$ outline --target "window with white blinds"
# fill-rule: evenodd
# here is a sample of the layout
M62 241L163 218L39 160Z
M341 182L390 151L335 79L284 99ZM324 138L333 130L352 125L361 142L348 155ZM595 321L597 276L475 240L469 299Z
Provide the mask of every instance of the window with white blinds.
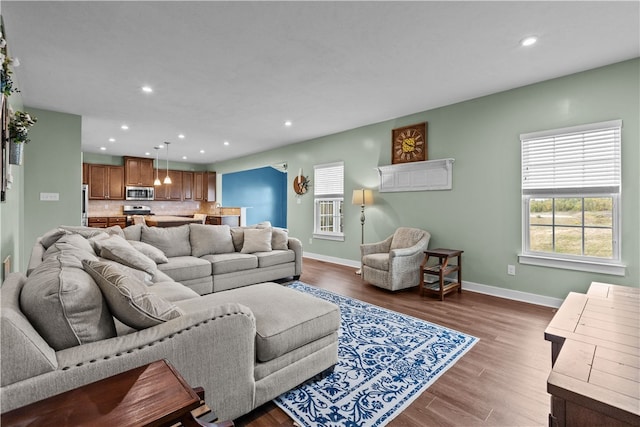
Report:
M342 197L344 192L344 162L337 162L328 164L314 165L314 196L330 197L337 196Z
M579 126L525 134L521 135L521 176L523 237L522 252L519 257L520 263L620 275L624 275L625 266L621 264L620 202L621 198L621 119Z
M527 195L546 194L572 194L619 193L621 182L621 121L617 120L589 125L521 135L522 149L522 192Z
M314 229L313 236L320 239L337 240L344 241L343 224L344 178L344 162L337 162L327 164L314 165L314 179L313 183L314 193Z

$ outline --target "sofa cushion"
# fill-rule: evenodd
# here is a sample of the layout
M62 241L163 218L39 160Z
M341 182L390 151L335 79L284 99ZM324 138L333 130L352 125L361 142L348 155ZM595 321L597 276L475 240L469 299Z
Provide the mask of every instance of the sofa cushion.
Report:
M97 235L104 234L109 234L105 229L97 228L82 226L67 226L63 225L59 227L71 233L78 234L88 239Z
M68 234L61 237L55 242L49 246L41 258L45 259L58 253L64 250L72 251L76 256L85 257L91 257L95 260L95 252L90 242L83 237L77 234Z
M389 271L389 253L375 253L373 254L368 254L363 257L363 264L376 269L380 270Z
M25 284L20 296L21 307L25 315L50 346L57 351L82 344L98 341L116 336L116 332L112 316L99 288L89 274L84 271L80 259L62 252L47 259L34 269Z
M141 237L141 234L142 224L135 224L126 227L123 229L123 233L126 240L135 241L140 241Z
M226 254L205 255L201 259L208 261L211 266L212 274L215 275L254 269L258 267L258 260L256 256L252 254L244 254L236 252Z
M239 226L231 227L231 233L234 246L236 252L240 252L242 249L244 241L244 230L249 229L258 229L271 228L271 224L270 221L265 221L260 223L241 227Z
M182 315L182 311L170 302L150 291L145 284L133 277L122 273L119 269L109 264L98 261L83 261L84 268L93 278L100 288L113 315L124 324L136 329L143 329L157 325Z
M40 239L40 244L46 249L58 240L58 239L67 234L71 233L61 228L56 228L51 230L50 230L43 235Z
M340 312L338 306L329 302L275 283L264 283L211 294L202 296L198 299L176 302L186 313L201 309L202 305L209 306L233 302L249 307L255 316L256 322L256 356L259 361L264 362L274 359L284 354L337 331L340 324Z
M276 227L273 227L272 230L272 243L271 241L272 250L288 250L288 230Z
M172 302L199 297L200 295L192 289L177 282L170 282L159 282L152 284L149 290L160 297Z
M271 228L263 228L259 229L244 229L244 241L241 253L250 253L271 251L272 249L271 245L272 233Z
M191 248L189 235L190 229L188 224L175 227L153 227L143 226L141 230L141 241L152 245L161 250L168 258L172 257L187 256L191 255Z
M402 248L406 248L410 247L414 245L422 238L423 238L426 232L420 229L405 227L399 227L395 232L392 239L390 250Z
M211 274L211 263L204 259L190 256L181 256L177 257L172 257L168 259L168 263L158 265L158 269L165 273L174 280L178 282L210 276Z
M168 262L166 255L159 249L149 244L144 242L131 240L127 242L135 249L152 260L157 264L166 263Z
M295 252L291 250L274 250L276 251L262 252L257 252L254 254L258 260L258 267L262 268L296 261L295 260Z
M156 263L151 259L133 247L123 238L116 235L112 235L107 239L96 241L96 243L100 249L100 256L117 262L124 265L144 271L153 276L157 268Z
M200 257L204 255L222 253L229 253L235 251L229 225L215 225L193 224L189 224L190 230L191 256Z

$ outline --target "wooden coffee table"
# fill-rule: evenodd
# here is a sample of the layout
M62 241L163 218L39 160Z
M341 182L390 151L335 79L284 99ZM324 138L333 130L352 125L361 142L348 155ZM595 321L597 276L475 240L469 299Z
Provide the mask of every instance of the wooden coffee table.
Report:
M0 421L2 426L103 426L107 427L138 426L170 426L179 422L186 426L216 426L198 420L192 416L191 411L201 408L203 396L199 395L166 360L160 360L86 385L3 414ZM233 426L231 421L219 425Z

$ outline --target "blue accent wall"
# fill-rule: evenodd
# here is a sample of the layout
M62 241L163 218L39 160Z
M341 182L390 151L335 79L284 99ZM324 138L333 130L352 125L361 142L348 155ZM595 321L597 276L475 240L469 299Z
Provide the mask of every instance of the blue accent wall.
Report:
M238 207L247 207L246 214L246 224L249 225L269 220L273 226L287 228L287 193L286 189L287 179L287 174L270 167L261 168L231 173L222 174L222 194L223 206Z

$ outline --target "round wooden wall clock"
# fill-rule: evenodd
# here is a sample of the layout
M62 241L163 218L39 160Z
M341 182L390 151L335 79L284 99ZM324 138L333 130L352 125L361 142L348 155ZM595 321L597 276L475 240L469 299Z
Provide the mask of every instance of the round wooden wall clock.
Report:
M417 124L395 129L392 132L392 164L403 163L418 161L423 161L427 160L427 122Z

